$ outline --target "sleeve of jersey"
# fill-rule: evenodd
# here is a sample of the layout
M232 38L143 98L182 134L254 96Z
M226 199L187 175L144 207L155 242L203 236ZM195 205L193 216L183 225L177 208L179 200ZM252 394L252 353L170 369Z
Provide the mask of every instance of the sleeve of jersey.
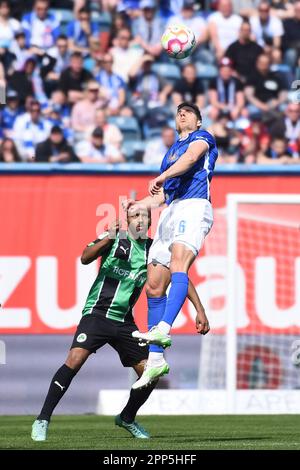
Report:
M87 245L88 247L93 246L98 243L110 234L108 233L110 232L106 231L99 235L99 237L95 240L91 242Z
M209 149L214 146L214 139L212 135L205 131L199 130L201 131L195 132L195 133L189 145L189 146L195 143L195 142L202 141L206 143L208 148Z

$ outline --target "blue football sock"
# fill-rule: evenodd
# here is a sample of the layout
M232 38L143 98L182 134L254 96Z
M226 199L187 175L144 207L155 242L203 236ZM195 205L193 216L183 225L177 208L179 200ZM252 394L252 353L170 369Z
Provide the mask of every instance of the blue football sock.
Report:
M187 296L188 292L188 286L189 282L188 275L184 272L176 272L171 275L171 286L168 297L164 314L161 320L171 325L173 324Z
M153 326L158 324L161 320L164 314L167 300L167 296L162 296L164 297L154 298L149 298L149 296L147 300L148 302L148 329L152 328ZM149 347L149 352L163 352L164 348L160 346L152 344L150 344Z

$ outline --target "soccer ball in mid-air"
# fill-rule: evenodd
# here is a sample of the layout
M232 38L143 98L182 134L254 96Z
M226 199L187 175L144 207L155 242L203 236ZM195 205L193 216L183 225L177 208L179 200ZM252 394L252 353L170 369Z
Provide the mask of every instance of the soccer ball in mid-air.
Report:
M194 48L196 43L194 32L189 28L184 25L180 24L175 24L168 27L163 34L161 39L161 43L164 49L170 57L178 59L183 59L190 55Z

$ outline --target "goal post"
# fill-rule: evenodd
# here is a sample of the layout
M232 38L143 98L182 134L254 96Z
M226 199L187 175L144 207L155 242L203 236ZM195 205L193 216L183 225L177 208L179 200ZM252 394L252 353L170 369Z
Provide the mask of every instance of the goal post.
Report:
M266 413L274 412L274 408L268 406L270 400L279 405L283 412L299 412L300 392L300 349L299 345L300 321L300 195L292 194L227 194L227 296L226 355L226 388L228 413L248 412L244 408L246 395L260 404L256 412ZM238 318L240 314L239 305L239 264L245 271L247 323L239 325ZM277 308L278 301L281 306Z

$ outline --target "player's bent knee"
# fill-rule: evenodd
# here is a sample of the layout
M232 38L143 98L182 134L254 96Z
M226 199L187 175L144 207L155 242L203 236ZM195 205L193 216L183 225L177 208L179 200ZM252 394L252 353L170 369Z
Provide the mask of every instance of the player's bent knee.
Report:
M147 283L145 288L147 297L157 298L158 297L162 297L164 294L165 296L165 290L164 286L157 285L153 284Z

